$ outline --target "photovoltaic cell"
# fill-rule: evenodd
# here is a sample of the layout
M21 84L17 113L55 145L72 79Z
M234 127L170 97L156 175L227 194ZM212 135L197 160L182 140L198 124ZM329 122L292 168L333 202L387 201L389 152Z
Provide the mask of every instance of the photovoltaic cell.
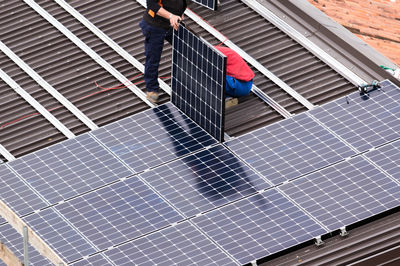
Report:
M185 216L189 217L225 204L257 192L258 191L270 187L268 183L256 174L246 165L225 148L221 144L211 148L159 167L151 171L141 174L141 177L148 182L153 187L177 209L182 212Z
M132 175L132 172L100 144L87 134L84 134L72 139L67 140L25 156L9 163L12 168L36 190L51 204L67 199L127 176Z
M217 1L219 0L193 0L193 2L195 2L212 10L216 11L217 9Z
M125 180L94 191L56 206L57 210L100 250L107 248L169 225L183 219L175 210L162 199L150 190L151 189L135 176Z
M25 183L13 172L5 165L0 165L0 199L4 201L16 214L20 216L28 214L32 212L48 206L48 204L43 200Z
M24 260L24 242L23 238L20 233L17 232L9 223L0 226L0 242L4 244L11 252L18 257L21 262L25 261ZM30 264L33 265L47 266L54 265L50 261L39 253L35 248L28 244L28 248L29 260ZM0 265L4 265L1 264L2 260L0 258Z
M202 231L220 245L243 265L257 259L262 258L309 240L327 232L323 228L287 199L275 189L271 189L264 192L236 202L194 218L192 220Z
M86 239L81 236L70 224L66 222L62 216L61 216L51 208L49 208L23 218L23 219L27 224L41 239L47 243L47 245L67 263L77 260L94 253L97 251L88 243Z
M153 266L154 265L216 265L238 265L229 256L222 251L211 241L192 225L187 221L148 235L105 252L105 255L109 257L115 264L120 266L129 265Z
M91 133L118 157L122 160L137 173L167 162L210 145L216 143L214 139L173 105L168 103L113 123Z
M356 153L352 150L339 139L312 119L307 113L302 113L291 118L283 120L234 139L225 143L231 150L275 185L282 183L334 163L349 157Z
M226 57L206 41L198 37L181 25L177 31L174 31L173 42L173 58L171 88L172 88L171 101L175 105L215 138L219 141L223 142L224 132L225 90L226 74Z
M385 211L400 205L400 187L393 181L361 156L358 156L348 161L342 162L306 176L289 183L280 186L281 190L331 231L338 229L343 226L349 225Z
M331 130L337 134L360 152L363 152L372 148L394 140L400 137L400 104L400 89L389 81L385 81L381 83L382 85L382 90L373 91L367 96L362 96L357 92L353 93L348 96L323 105L310 111L310 114L326 125Z
M399 140L392 143L387 144L375 150L373 150L365 154L365 156L375 163L389 174L398 181L400 182L400 142Z

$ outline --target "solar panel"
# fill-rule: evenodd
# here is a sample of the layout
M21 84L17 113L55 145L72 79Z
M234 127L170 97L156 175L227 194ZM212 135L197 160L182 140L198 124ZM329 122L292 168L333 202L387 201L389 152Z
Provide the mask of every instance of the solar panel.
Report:
M0 165L0 199L4 201L16 214L20 216L28 214L45 207L49 205L43 200L25 183L13 172L5 165Z
M332 231L370 217L400 205L400 186L367 161L361 155L348 161L342 162L306 176L289 183L280 186L280 189L315 218Z
M137 173L167 162L189 153L216 143L214 139L186 116L173 105L168 103L113 123L91 133L119 158Z
M234 139L225 143L229 148L243 160L250 165L275 185L279 184L316 170L354 155L355 153L340 140L316 122L306 113L302 113L291 118L283 120Z
M193 0L193 2L195 2L212 10L216 11L217 9L217 0Z
M171 101L175 105L215 138L222 143L224 136L225 89L226 71L226 57L216 49L203 39L198 37L181 25L177 31L174 31L173 42L173 56L171 88L172 88Z
M257 259L259 259L312 239L327 232L323 228L282 195L275 189L270 189L261 194L257 194L248 198L241 200L192 219L195 225L199 227L201 231L210 237L243 265Z
M145 236L131 242L127 243L105 252L105 255L109 257L115 264L120 266L129 265L218 265L238 265L233 260L211 241L192 225L186 221Z
M400 137L400 108L398 104L400 101L400 89L389 81L385 81L381 83L382 85L382 91L373 91L367 96L362 96L357 92L351 94L347 97L341 98L310 111L310 114L322 122L331 130L337 134L360 152L363 152L369 149L394 140Z
M25 261L24 260L24 243L23 238L20 233L17 232L9 223L0 226L0 242L4 244L12 253L18 257L21 262ZM43 266L48 265L53 265L48 259L43 256L34 248L28 243L28 249L29 261L31 265L39 265ZM1 264L1 260L0 258L0 266Z
M125 180L94 191L56 206L55 207L59 212L100 250L104 249L169 225L183 219L176 211L146 185L135 176Z
M125 177L132 175L132 172L92 137L86 133L73 139L70 139L28 155L22 157L17 160L10 162L9 165L51 204L53 204L65 199L70 198Z
M32 230L43 240L47 243L47 245L67 263L77 260L94 253L99 250L94 249L86 239L81 235L60 215L51 208L48 208L37 213L24 217L23 219Z
M364 155L384 170L392 177L396 179L396 180L400 182L400 155L399 157L400 151L400 140L390 143L369 152Z
M183 158L157 168L140 175L145 180L177 209L186 216L189 217L225 204L257 192L270 186L265 180L257 175L246 165L225 148L221 144L211 148Z

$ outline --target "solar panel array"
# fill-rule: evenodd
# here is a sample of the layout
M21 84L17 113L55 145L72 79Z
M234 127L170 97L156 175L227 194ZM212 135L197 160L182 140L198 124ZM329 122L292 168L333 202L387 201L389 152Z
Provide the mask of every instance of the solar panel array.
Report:
M190 31L181 25L177 31L174 31L173 42L173 58L172 62L171 99L172 103L185 113L189 117L219 141L222 142L224 138L225 89L226 75L226 57L205 40L196 36Z
M217 143L212 137L171 104L166 104L112 124L96 131L88 133L0 166L0 176L6 187L0 189L0 197L57 253L68 263L74 265L154 265L159 264L208 265L239 265L268 256L380 213L400 205L399 158L400 143L397 133L387 130L393 119L398 125L400 118L400 110L392 104L400 92L389 82L383 82L383 91L371 92L367 99L355 93L323 106L221 144ZM356 133L362 128L375 135L373 139L364 138L362 142L340 130L343 126ZM375 117L370 121L359 113L360 109L368 110ZM354 124L365 121L363 128L346 123L347 116L353 116ZM347 115L331 117L329 111ZM146 160L136 153L150 155Z
M210 9L216 11L217 9L218 3L217 1L219 0L192 0L195 2Z

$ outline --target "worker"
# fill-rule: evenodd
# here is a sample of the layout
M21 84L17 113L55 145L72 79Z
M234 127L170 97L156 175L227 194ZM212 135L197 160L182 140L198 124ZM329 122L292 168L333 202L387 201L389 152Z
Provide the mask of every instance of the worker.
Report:
M238 97L242 97L247 95L250 93L253 83L254 73L240 55L233 50L227 47L217 46L214 47L226 56L226 92L227 98L225 104L227 108L238 104Z
M172 45L173 29L177 30L179 26L179 22L184 19L183 14L187 6L186 0L147 0L147 8L139 25L145 38L145 54L146 58L144 76L147 91L146 96L149 101L153 103L157 103L159 95L158 70L165 39Z

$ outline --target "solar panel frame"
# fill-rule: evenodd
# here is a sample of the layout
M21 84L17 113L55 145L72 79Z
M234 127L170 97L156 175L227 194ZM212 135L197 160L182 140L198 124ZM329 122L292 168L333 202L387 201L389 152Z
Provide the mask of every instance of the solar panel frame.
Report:
M218 4L217 0L192 0L192 1L197 3L205 7L215 11L217 10Z
M309 111L310 115L325 125L331 130L359 152L364 152L368 150L399 138L400 136L400 109L398 105L400 101L400 89L388 80L381 82L382 90L371 91L368 95L360 95L359 91L349 95L328 103Z
M173 40L172 72L171 85L172 90L171 95L171 102L194 121L220 142L224 142L225 104L226 66L226 56L216 49L204 39L198 37L182 25L180 25L177 31L174 31Z
M201 149L216 143L215 139L185 115L171 103L167 103L105 126L97 130L90 133L114 154L118 158L131 168L134 173L138 173L175 159L179 157ZM190 135L185 133L190 131Z
M61 214L83 235L88 239L100 250L105 249L162 228L176 222L183 220L182 216L166 202L156 194L145 184L138 177L134 176L127 179L99 189L53 207Z
M260 259L327 233L325 229L302 211L290 201L275 188L272 188L262 193L240 200L191 219L192 222L205 234L218 244L242 265L249 263L257 259Z
M26 155L14 161L8 163L8 165L36 190L50 205L68 199L123 178L133 175L133 172L115 157L89 134L83 134L75 138L67 140L38 151L34 153Z
M347 226L362 220L373 216L400 205L400 186L360 155L347 161L341 162L288 183L279 186L279 188L286 196L294 201L312 216L331 231Z
M185 221L174 226L172 226L145 236L107 251L104 254L117 265L121 266L136 265L227 265L238 265L238 264L189 222Z
M264 127L226 142L224 144L240 158L251 166L256 170L274 185L278 185L289 180L293 179L350 157L356 154L354 151L333 134L315 121L307 114L307 113L303 113Z
M250 168L236 157L227 149L222 145L218 145L172 162L140 175L140 177L150 184L159 193L173 206L187 217L190 217L250 195L272 186L259 176Z

